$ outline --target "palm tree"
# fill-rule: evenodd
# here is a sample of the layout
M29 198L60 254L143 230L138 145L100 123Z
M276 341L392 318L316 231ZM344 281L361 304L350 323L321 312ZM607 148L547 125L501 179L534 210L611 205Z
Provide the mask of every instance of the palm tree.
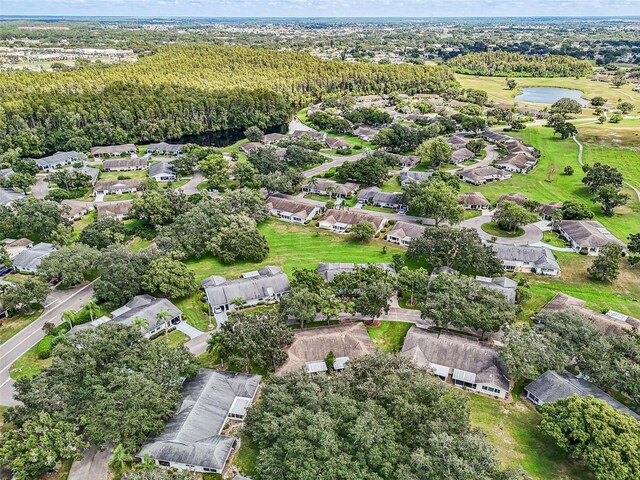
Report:
M332 185L330 185L326 188L326 192L329 196L329 200L331 200L334 193L335 195L336 191L336 187Z
M312 188L313 190L318 184L318 178L314 177L312 177L309 181L308 183Z
M75 312L71 311L72 310L68 310L62 313L62 320L68 323L69 325L69 329L73 329L73 322L75 318Z
M243 306L245 302L243 298L241 297L236 297L232 300L232 304L238 309L239 309Z
M132 456L127 453L126 452L121 444L117 444L119 445L113 450L111 459L109 462L109 466L116 474L120 474L122 472L126 469L128 464L132 462L133 460Z
M149 324L149 322L145 319L141 317L134 317L132 325L140 330L142 330L148 328Z
M85 307L89 313L91 321L93 322L95 313L97 306L97 300L93 298L92 297L85 305Z
M164 325L165 333L165 339L168 343L168 327L167 322L169 318L170 315L168 311L169 310L163 309L156 314L156 319L157 319L159 323Z

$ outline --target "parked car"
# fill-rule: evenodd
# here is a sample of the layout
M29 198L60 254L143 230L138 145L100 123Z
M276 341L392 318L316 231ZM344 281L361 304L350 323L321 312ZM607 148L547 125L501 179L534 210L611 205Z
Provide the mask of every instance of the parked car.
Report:
M49 285L53 287L57 286L60 282L60 279L58 278L53 278L48 281Z
M7 266L3 267L0 267L0 277L9 274L12 270L12 268Z

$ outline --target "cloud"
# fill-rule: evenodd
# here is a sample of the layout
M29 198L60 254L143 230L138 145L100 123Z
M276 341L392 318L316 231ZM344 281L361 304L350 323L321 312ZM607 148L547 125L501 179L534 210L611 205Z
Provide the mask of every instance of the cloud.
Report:
M459 16L463 17L486 16L615 16L640 15L637 0L435 0L198 0L0 0L2 6L0 13L7 15L135 15L143 16L272 17L296 16L307 17L319 16L350 17L408 16L415 17Z

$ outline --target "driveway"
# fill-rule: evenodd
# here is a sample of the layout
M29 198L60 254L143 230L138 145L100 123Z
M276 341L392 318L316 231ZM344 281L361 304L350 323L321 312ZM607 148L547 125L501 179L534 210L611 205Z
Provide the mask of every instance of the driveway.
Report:
M44 199L49 191L49 185L45 180L46 176L42 176L38 175L36 183L31 187L31 193L35 198L40 199Z
M176 329L181 332L188 336L192 339L201 335L205 333L183 321L176 325Z
M94 446L84 451L82 460L74 461L71 467L67 480L107 480L109 471L108 464L111 457L111 452L109 449L101 450Z
M177 189L187 195L193 195L201 192L196 188L199 184L205 181L205 179L200 171L196 170L194 174L190 180L184 185Z
M101 192L100 193L96 193L94 202L104 202L105 194Z
M347 162L352 162L358 160L362 158L366 155L364 152L355 155L347 156L329 155L331 154L324 153L320 152L320 154L331 160L321 165L310 169L303 172L302 173L305 178L309 178L325 172L332 168L336 168Z
M198 356L206 352L208 345L208 341L210 337L210 333L204 333L194 338L193 338L184 344L185 348L194 355Z
M93 295L93 282L85 286L63 291L55 289L47 299L44 312L40 317L0 346L0 405L12 406L17 404L13 397L14 392L13 387L14 382L9 375L9 370L13 363L42 339L45 335L42 328L46 322L50 322L57 326L62 323L61 314L67 310L79 310Z
M514 245L519 246L530 245L539 242L543 239L543 232L539 227L534 224L530 224L523 227L525 233L522 236L513 238L497 237L494 243L506 245ZM491 222L493 216L487 215L483 215L463 221L460 225L460 227L467 228L471 228L475 229L483 240L488 241L493 241L493 236L483 231L481 227L484 223Z
M308 126L303 123L296 117L294 117L291 121L288 126L288 133L291 134L296 131L309 131L313 130L312 128Z

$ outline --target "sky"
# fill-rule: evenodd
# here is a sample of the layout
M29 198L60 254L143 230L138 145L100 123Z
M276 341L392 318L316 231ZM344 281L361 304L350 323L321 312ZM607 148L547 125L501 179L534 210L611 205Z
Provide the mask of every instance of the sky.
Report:
M404 17L474 17L535 16L640 16L640 0L0 0L0 15L150 16L187 17Z

